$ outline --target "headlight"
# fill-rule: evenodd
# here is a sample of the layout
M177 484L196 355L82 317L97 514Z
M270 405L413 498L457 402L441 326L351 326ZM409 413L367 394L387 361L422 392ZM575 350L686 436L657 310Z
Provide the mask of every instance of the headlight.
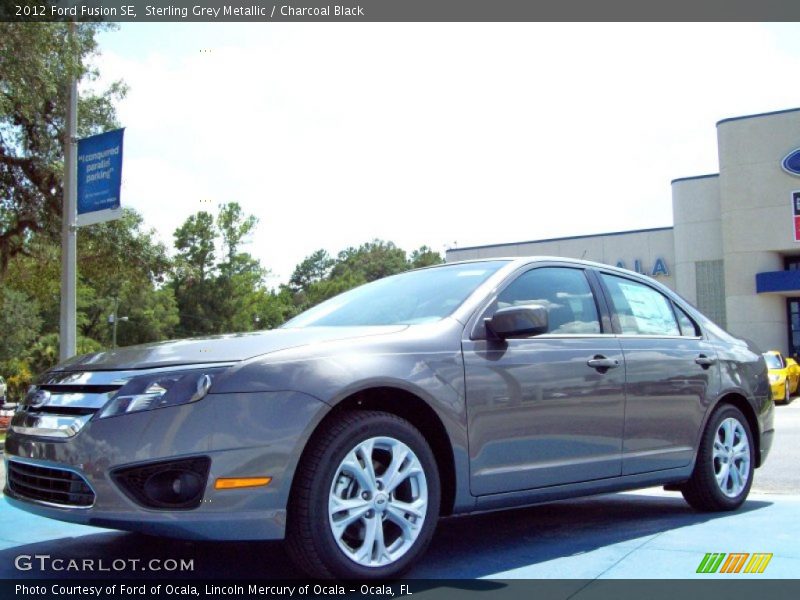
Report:
M207 395L215 377L219 376L224 369L212 369L181 371L147 375L133 378L124 385L100 411L98 418L102 418L196 402Z
M778 374L769 374L768 376L770 384L771 383L778 383L783 378Z

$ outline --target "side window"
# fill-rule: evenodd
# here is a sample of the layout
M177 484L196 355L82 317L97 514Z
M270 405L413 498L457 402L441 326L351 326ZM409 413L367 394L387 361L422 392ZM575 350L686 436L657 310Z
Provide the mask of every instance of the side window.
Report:
M496 308L529 304L538 304L547 308L549 325L548 333L561 334L592 334L601 332L599 319L594 297L583 270L571 268L551 267L543 267L528 271L520 276L501 292L497 299Z
M646 285L623 278L605 274L601 275L610 292L612 304L617 316L622 334L635 335L655 335L680 336L681 333L669 300L660 293Z
M699 329L691 318L687 315L685 311L673 303L678 320L680 331L682 336L691 337L695 337L700 335Z

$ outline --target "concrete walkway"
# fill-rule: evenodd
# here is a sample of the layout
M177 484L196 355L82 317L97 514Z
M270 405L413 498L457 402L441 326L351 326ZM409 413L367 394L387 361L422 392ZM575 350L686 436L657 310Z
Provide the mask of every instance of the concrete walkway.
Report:
M743 509L735 513L705 514L692 511L678 495L649 489L645 492L610 495L482 515L442 520L425 560L408 575L414 578L484 578L501 579L530 578L569 578L589 580L600 578L793 578L800 572L800 496L780 494L752 494ZM281 543L195 542L178 541L62 523L30 515L0 500L0 578L57 577L61 579L84 577L151 577L159 573L139 572L150 559L193 559L193 572L160 574L176 578L185 577L234 578L247 577L282 578L301 576L286 559ZM107 565L115 559L139 559L136 569L107 573L87 573L45 570L18 571L14 565L16 556L25 554L68 559L103 558ZM765 572L759 575L702 575L695 572L706 552L766 552L774 555Z

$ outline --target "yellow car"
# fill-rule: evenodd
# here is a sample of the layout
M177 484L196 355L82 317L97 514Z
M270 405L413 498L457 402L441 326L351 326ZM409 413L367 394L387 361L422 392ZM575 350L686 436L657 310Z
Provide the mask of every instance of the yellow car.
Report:
M773 350L763 354L768 368L768 374L774 400L779 401L788 402L793 394L797 392L800 381L800 366L794 359L785 357L778 351Z

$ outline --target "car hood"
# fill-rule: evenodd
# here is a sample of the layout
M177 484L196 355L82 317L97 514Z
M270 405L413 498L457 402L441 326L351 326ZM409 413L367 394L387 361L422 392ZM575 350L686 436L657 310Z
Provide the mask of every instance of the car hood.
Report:
M122 348L74 357L58 365L54 370L71 371L138 369L208 363L231 363L282 350L317 343L353 339L368 336L384 335L401 331L408 327L404 326L343 327L318 327L282 329L159 342Z

